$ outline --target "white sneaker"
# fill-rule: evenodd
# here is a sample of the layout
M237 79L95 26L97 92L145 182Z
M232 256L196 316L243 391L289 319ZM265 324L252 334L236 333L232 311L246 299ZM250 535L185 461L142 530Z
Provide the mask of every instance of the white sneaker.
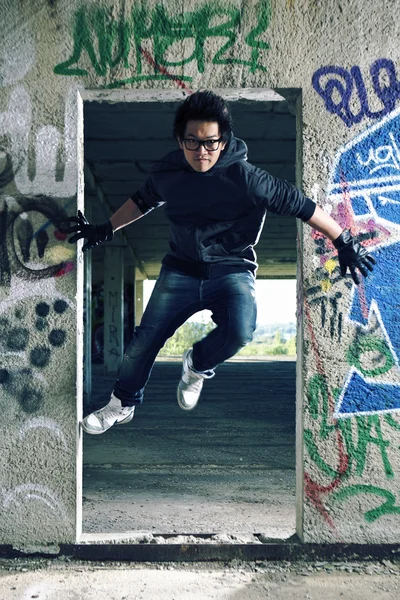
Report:
M192 349L188 349L183 356L183 365L181 379L178 385L177 392L177 398L179 406L184 410L191 410L196 406L200 396L203 385L204 379L212 378L215 374L213 370L202 372L198 372L193 369L192 356Z
M129 406L123 407L121 401L112 394L109 403L104 407L90 414L83 419L82 424L84 431L90 434L102 434L115 424L122 424L130 422L133 419L135 406Z

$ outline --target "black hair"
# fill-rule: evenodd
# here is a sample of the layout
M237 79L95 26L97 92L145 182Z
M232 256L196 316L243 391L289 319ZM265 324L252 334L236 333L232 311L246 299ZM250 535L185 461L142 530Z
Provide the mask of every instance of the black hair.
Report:
M200 90L188 96L179 106L176 111L173 128L173 136L182 139L184 138L186 126L189 120L196 120L208 122L218 122L221 136L225 142L229 139L233 126L232 118L229 107L224 99L210 90Z

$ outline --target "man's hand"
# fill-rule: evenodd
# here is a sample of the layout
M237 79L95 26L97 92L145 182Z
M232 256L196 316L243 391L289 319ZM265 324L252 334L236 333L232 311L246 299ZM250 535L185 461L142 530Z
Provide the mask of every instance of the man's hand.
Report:
M77 232L68 241L70 243L74 243L82 238L88 238L82 249L84 252L105 242L113 240L113 230L110 220L100 225L93 225L89 223L81 211L78 211L78 216L71 217L67 220L77 225L71 225L68 227L58 228L65 233L72 233Z
M367 277L368 273L367 269L372 272L373 270L373 264L377 264L375 258L371 256L365 247L355 241L351 234L347 229L341 233L341 235L332 242L338 251L338 256L341 274L344 278L348 267L355 284L359 285L360 281L355 269L358 268L364 277Z

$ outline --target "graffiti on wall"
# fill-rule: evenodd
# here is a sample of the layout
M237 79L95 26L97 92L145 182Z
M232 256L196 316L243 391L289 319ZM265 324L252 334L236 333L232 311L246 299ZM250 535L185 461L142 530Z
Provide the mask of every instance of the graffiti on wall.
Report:
M44 196L32 198L4 196L0 202L0 229L2 235L0 245L0 287L5 293L0 306L0 346L1 350L0 373L0 383L3 390L18 401L23 411L27 413L37 412L43 406L45 382L43 371L50 363L56 351L62 348L66 342L67 334L62 324L62 317L70 303L56 291L55 279L68 273L75 267L72 259L74 250L63 244L63 236L56 227L67 218L67 213L54 199ZM43 293L43 282L49 280L46 299L42 301Z
M0 366L0 384L4 391L17 400L22 410L28 414L35 413L44 406L46 382L43 376L43 371L55 357L55 351L63 347L67 338L67 331L63 328L61 315L67 310L68 304L64 299L58 298L51 305L46 302L38 302L35 307L35 313L34 328L27 327L25 319L30 316L31 310L19 299L12 315L0 316L0 344L2 356Z
M92 362L102 364L104 361L104 284L92 284L92 307L91 305L92 323L91 329L92 333ZM133 334L134 324L134 315L135 309L133 289L132 283L124 283L124 307L123 311L124 317L124 350L131 340ZM110 332L111 336L114 332Z
M400 98L400 83L398 79L395 65L392 60L382 58L377 60L371 65L369 75L370 81L367 82L359 66L354 66L349 69L340 66L332 65L321 67L313 74L312 83L314 89L322 98L328 111L339 116L348 127L360 122L365 118L374 119L380 119L395 109L397 102ZM380 107L377 111L370 108L378 101ZM372 86L373 91L368 95L367 88Z
M30 31L31 22L15 3L11 3L0 35L0 86L2 93L2 111L0 115L0 405L5 416L1 436L2 459L10 468L2 470L0 492L0 538L16 536L14 524L24 522L21 538L44 539L56 529L64 538L73 528L73 514L66 508L65 495L57 492L58 478L53 476L73 460L74 449L59 423L49 417L49 399L54 400L55 388L59 402L59 391L54 386L54 369L61 382L66 372L56 366L65 363L65 348L72 343L67 325L75 301L64 294L64 278L75 266L75 249L68 244L58 227L67 216L67 209L75 205L77 161L76 89L72 86L62 101L65 127L61 131L52 124L40 124L35 110L39 111L38 99L29 92L24 79L36 62L35 38ZM34 519L25 517L34 513L41 525L39 534ZM50 117L58 121L56 109Z
M332 530L336 529L334 520L326 507L327 497L331 503L342 502L357 495L364 494L376 496L376 506L365 511L364 516L365 520L370 523L385 515L400 513L400 507L396 505L396 499L394 493L381 485L360 483L346 485L351 476L357 476L361 480L365 477L368 460L375 456L384 479L391 480L395 477L395 466L389 455L389 450L393 442L388 434L384 435L382 418L396 436L400 430L400 423L393 414L356 416L352 419L341 419L332 423L332 401L326 377L317 374L310 378L307 388L307 395L309 402L308 410L315 421L319 420L319 428L316 433L306 428L304 432L304 441L307 452L322 478L326 479L329 483L321 484L311 477L309 473L305 473L305 491L307 498L323 517ZM330 462L320 448L323 443L332 443L337 450ZM333 390L333 396L338 396L340 389Z
M0 203L0 286L10 287L12 273L18 278L31 281L64 275L74 268L72 249L60 243L67 237L57 229L68 217L64 207L53 199L46 196L27 197L23 196L3 196ZM73 198L62 200L66 207L75 202Z
M347 144L339 153L328 190L328 200L334 204L340 202L345 181L346 195L351 203L355 222L372 220L393 232L400 229L400 110L397 109L377 124ZM400 329L397 325L398 301L400 285L396 277L390 278L397 272L400 249L400 243L387 236L386 240L370 250L377 259L376 269L361 285L352 289L352 300L348 320L364 332L364 347L370 351L380 349L384 356L384 368L399 364L400 348ZM338 401L336 411L337 416L388 411L400 408L400 385L377 382L371 378L381 375L382 369L372 369L367 372L368 379L354 362ZM375 341L366 337L373 315L379 323L384 339Z
M27 196L46 194L53 197L63 197L76 195L77 148L77 130L76 89L71 88L67 94L65 105L64 120L64 130L62 134L56 127L49 125L41 126L35 131L32 125L33 117L33 104L29 93L24 85L19 84L10 92L7 110L0 113L0 158L4 151L1 140L5 140L7 155L10 161L8 165L8 175L12 174L12 179L20 193Z
M249 68L249 72L265 71L260 55L269 49L269 44L259 38L269 27L271 16L270 0L259 0L256 9L257 25L244 36L244 47L235 47L245 24L244 6L239 8L228 3L209 2L192 11L170 14L162 3L157 5L151 11L135 5L129 17L116 18L112 10L94 5L84 6L76 11L73 28L73 49L70 57L54 67L54 74L68 76L86 76L93 72L97 77L104 77L114 70L126 70L127 76L114 80L105 87L113 88L136 82L173 79L190 82L192 77L171 73L171 69L194 63L199 73L204 73L209 51L209 42L216 38L226 38L209 61L214 65L241 65ZM177 60L172 57L177 54L174 45L187 40L193 47L189 56ZM154 74L144 74L143 57L149 62L148 53L143 46L152 43ZM247 50L248 58L242 57Z
M68 204L76 199L64 199L62 203L46 196L26 197L15 194L2 196L0 200L0 227L1 231L0 256L0 392L2 411L15 410L19 413L16 436L9 448L15 449L21 444L21 456L36 456L39 463L42 459L47 466L39 480L15 486L15 471L10 479L10 486L4 479L0 493L0 529L5 532L10 523L28 510L32 501L39 502L41 510L56 512L66 528L70 527L70 520L61 497L48 485L49 479L48 465L54 455L54 443L48 444L50 434L57 442L62 455L72 452L58 423L46 417L46 400L54 391L54 378L48 376L62 361L69 334L64 322L73 303L57 289L56 282L74 268L73 256L75 251L67 243L57 227L65 219L67 214L61 203ZM39 453L30 451L44 436L47 442ZM24 470L20 463L19 468L25 481L33 462ZM51 449L51 457L46 454L46 448ZM62 460L59 455L57 466Z
M334 249L329 240L323 242L318 234L314 234L320 284L306 291L305 309L313 353L316 359L317 372L307 383L308 410L312 421L316 421L317 431L307 427L304 432L304 441L309 457L327 484L318 483L309 473L305 473L305 491L308 498L334 532L335 523L326 506L327 496L332 503L345 501L361 494L376 498L376 506L365 511L364 519L371 523L384 515L400 513L395 494L381 485L358 483L345 484L351 476L363 477L372 451L380 462L384 479L391 480L396 475L393 460L393 440L388 431L397 436L400 429L400 422L395 413L400 410L400 387L398 374L400 343L398 320L398 300L400 293L400 281L396 275L400 249L397 233L400 227L400 109L396 109L347 144L338 152L329 183L327 202L332 208L332 216L344 227L350 228L377 258L376 270L357 286L348 280L345 285L350 292L350 307L342 319L354 332L345 358L350 368L340 388L330 389L311 319L310 308L313 304L320 307L321 314L337 295L333 287L339 281L337 263L333 262ZM328 442L334 445L337 454L328 459L321 450L321 445ZM339 331L331 328L331 333L340 341Z

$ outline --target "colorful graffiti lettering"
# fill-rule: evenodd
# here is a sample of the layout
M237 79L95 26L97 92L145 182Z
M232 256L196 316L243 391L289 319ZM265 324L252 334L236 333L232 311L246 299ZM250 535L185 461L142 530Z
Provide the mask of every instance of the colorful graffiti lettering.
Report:
M134 7L129 19L122 17L117 21L111 11L97 6L82 7L76 12L73 34L74 46L72 54L69 59L54 66L54 74L68 76L88 76L87 58L95 74L104 78L114 69L125 69L130 73L127 77L114 80L105 87L113 88L140 81L177 79L181 83L185 81L190 82L194 78L166 72L165 67L181 67L195 61L199 73L204 73L206 62L205 46L208 39L224 37L228 39L217 51L210 62L215 65L229 65L236 64L249 67L251 73L267 70L259 61L260 52L270 49L268 43L257 38L269 28L271 17L270 0L260 0L257 6L257 25L245 36L244 41L250 51L249 60L229 56L243 27L243 9L215 2L206 4L194 11L170 15L162 4L158 4L150 15L144 8ZM194 48L191 55L178 61L168 60L167 55L173 44L184 40L193 40ZM154 51L154 74L143 74L143 43L147 40L152 40ZM221 18L226 18L221 24L211 24ZM135 63L135 75L131 76L133 59Z
M395 497L391 492L375 486L355 485L346 486L345 482L353 475L363 477L371 446L378 449L386 479L394 479L394 471L388 455L391 440L385 439L382 428L380 416L376 414L367 416L356 416L354 421L349 419L333 420L329 400L329 391L326 378L318 374L310 378L307 388L308 409L313 420L319 420L319 430L315 433L306 428L304 432L304 440L306 449L310 458L323 476L328 477L332 481L324 486L313 481L309 474L305 472L305 492L310 501L325 519L334 532L335 525L325 506L322 497L330 495L330 502L341 501L360 493L375 493L386 498L388 502L372 511L367 511L364 516L367 521L371 522L380 516L392 512L397 512L391 510L395 503ZM337 465L330 465L319 448L320 444L327 441L337 446L339 460ZM391 415L385 415L386 421L395 430L399 430L400 426ZM337 389L334 393L335 397L341 391Z
M386 451L390 444L389 440L384 440L382 434L380 423L380 418L377 414L370 417L356 417L356 421L358 428L358 449L355 448L351 438L351 420L342 420L338 422L344 434L349 452L354 456L354 450L356 450L355 456L359 461L357 470L357 474L363 474L366 459L365 454L367 443L372 442L380 447L386 478L391 479L395 476ZM365 520L370 523L385 515L400 513L400 507L396 505L396 497L394 493L379 486L362 484L355 484L346 486L332 494L331 499L333 503L338 502L342 502L355 496L362 495L371 495L383 498L384 502L372 509L367 510L364 515ZM400 431L400 427L391 414L387 414L384 419L390 427L397 431ZM376 438L370 436L370 429L373 424L377 434Z
M369 220L381 225L392 231L400 229L400 170L398 162L400 158L400 109L396 109L378 124L368 129L341 149L336 160L328 190L328 201L335 205L342 203L344 189L347 202L351 203L355 224ZM400 244L388 237L371 250L377 259L377 269L354 290L348 319L366 333L370 327L372 316L375 316L380 325L385 341L375 343L386 356L385 365L399 365L400 332L396 324L398 306L397 301L400 291L399 284L396 277L388 278L388 274L397 272ZM385 372L378 369L363 373L355 362L346 381L336 407L337 417L355 414L380 412L400 409L400 385L391 383L373 381L370 377L376 377ZM391 356L387 358L389 351Z
M342 501L360 494L365 494L379 496L384 498L385 502L376 508L366 511L365 516L365 520L371 523L382 516L390 514L400 514L400 506L395 506L395 495L389 491L372 485L365 485L362 484L358 485L352 485L345 488L332 495L332 502Z
M368 334L358 335L355 341L349 347L347 355L347 360L350 365L354 365L363 375L373 377L386 373L395 365L394 360L386 341L372 335L371 336L372 331ZM362 356L367 353L376 353L379 358L383 358L383 364L370 367L363 365Z
M339 66L330 65L322 67L315 72L312 78L312 84L315 90L324 100L326 109L331 113L339 116L348 127L360 122L363 118L380 119L395 109L396 103L400 97L400 83L397 77L396 68L392 60L382 58L375 61L370 68L371 83L376 97L381 101L383 108L374 112L370 108L370 101L368 100L367 87L363 76L360 67L354 66L349 70ZM359 107L357 113L353 111L354 106Z
M396 234L400 227L400 109L396 109L344 146L337 154L328 188L327 202L330 206L332 216L344 227L350 228L377 258L377 270L356 286L346 280L345 285L350 292L350 309L345 317L347 326L353 326L355 333L347 351L346 358L350 368L341 387L331 390L323 368L310 317L310 305L318 305L321 310L321 324L326 326L326 310L338 296L331 287L338 283L337 266L329 266L336 254L330 242L313 233L317 255L321 266L316 270L321 285L309 287L306 293L305 310L314 354L317 360L317 372L307 383L308 412L316 427L305 427L304 441L308 456L322 477L329 480L324 486L316 482L309 473L305 473L305 492L310 502L319 512L335 533L335 523L329 512L327 502L340 503L359 495L384 500L371 510L371 500L367 503L364 518L369 524L384 515L400 513L395 494L378 484L365 485L361 483L350 481L350 477L364 477L367 464L367 458L373 447L380 458L384 475L387 480L394 479L392 440L383 427L383 422L398 433L400 427L393 414L400 409L400 386L398 382L400 335L397 325L397 300L400 291L396 273L400 245ZM338 326L332 327L337 311L331 307L331 332L340 340ZM333 444L337 451L328 454L322 449L325 443Z
M318 403L318 395L322 393L324 412L323 420L326 439L328 432L333 431L336 442L337 454L336 458L337 464L336 468L330 466L322 461L311 430L305 430L304 436L306 449L308 450L311 460L324 471L323 462L332 480L327 485L321 484L314 480L309 473L304 472L304 492L307 499L321 515L332 531L336 532L335 524L325 505L323 497L331 493L337 488L341 486L343 480L347 477L349 464L349 456L345 453L343 437L339 428L328 425L328 414L333 413L334 403L334 397L326 384L326 375L317 339L312 324L310 306L308 300L304 297L304 315L308 328L311 344L311 349L315 362L318 378L315 383L309 391L308 398L312 398L311 402L313 417L317 419ZM303 256L301 250L299 254L300 273L302 273ZM301 275L300 285L305 286Z
M355 474L362 476L364 472L369 444L375 444L380 450L385 473L388 479L392 478L394 474L386 450L390 442L384 439L378 414L365 417L356 417L357 436L353 436L352 424L350 420L341 420L336 423L328 424L332 416L328 403L328 386L326 380L319 375L314 375L308 383L308 390L309 410L312 418L321 420L318 435L318 439L322 441L326 440L339 429L344 441L345 449L348 459L348 467L345 474L345 479L351 475L354 463L356 466L354 470ZM337 478L340 474L336 468L328 464L322 457L319 451L317 442L311 430L305 429L304 436L306 448L313 461L324 474L332 478ZM374 428L376 435L371 435Z

